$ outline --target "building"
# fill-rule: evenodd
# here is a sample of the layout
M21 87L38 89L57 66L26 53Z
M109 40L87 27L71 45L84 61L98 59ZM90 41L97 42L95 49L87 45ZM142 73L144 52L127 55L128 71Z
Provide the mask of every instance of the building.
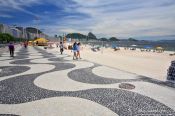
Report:
M10 26L4 24L0 24L0 32L3 33L8 33L12 35L12 32Z
M4 24L0 24L0 33L8 33L16 38L22 38L26 40L33 39L37 37L38 38L47 38L48 36L38 29L31 27L23 28L25 27L21 27L11 26L13 27Z
M16 38L23 38L23 34L22 31L21 31L18 29L14 27L15 28L11 28L11 34Z

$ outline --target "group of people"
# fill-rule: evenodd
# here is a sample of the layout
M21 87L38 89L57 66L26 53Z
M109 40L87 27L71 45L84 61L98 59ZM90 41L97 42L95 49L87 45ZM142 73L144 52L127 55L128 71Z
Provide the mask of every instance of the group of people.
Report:
M75 42L72 47L73 55L73 60L80 59L81 59L80 54L80 45L81 45L79 41L79 43ZM11 58L12 57L14 57L14 52L15 48L13 43L12 42L8 45L9 49ZM59 44L60 49L60 53L63 54L64 48L63 42L60 42L60 46ZM27 42L24 42L23 44L26 49L28 45Z
M73 45L72 49L73 51L73 60L78 59L78 58L81 59L80 54L80 45L82 44L75 42Z
M73 55L73 60L77 59L81 59L80 54L80 45L81 45L79 41L79 43L75 42L72 47ZM63 54L64 48L63 42L60 42L59 49L60 47L60 53Z

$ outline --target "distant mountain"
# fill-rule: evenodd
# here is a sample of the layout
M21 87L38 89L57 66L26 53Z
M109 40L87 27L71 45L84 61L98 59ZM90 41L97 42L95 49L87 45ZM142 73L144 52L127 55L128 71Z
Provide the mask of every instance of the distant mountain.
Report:
M133 38L129 38L128 41L139 41Z
M89 32L88 35L88 39L92 39L95 40L98 38L91 32Z
M111 41L121 41L115 37L112 37L108 39Z
M66 35L66 38L81 39L87 39L87 36L80 33L70 33Z
M101 41L110 41L108 39L103 37L104 38L100 38Z

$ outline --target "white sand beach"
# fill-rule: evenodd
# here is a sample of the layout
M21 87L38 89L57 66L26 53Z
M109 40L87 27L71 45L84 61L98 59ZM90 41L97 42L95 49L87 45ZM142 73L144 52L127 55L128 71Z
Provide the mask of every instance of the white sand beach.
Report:
M167 70L169 67L172 60L175 60L175 54L174 56L170 56L168 55L172 52L157 53L151 52L142 52L138 50L133 51L129 50L124 50L122 47L119 51L115 51L111 48L104 48L100 50L102 51L93 52L90 48L90 46L82 46L81 55L82 58L86 60L100 64L118 69L129 72L144 76L145 76L159 80L165 81L166 80ZM70 55L74 54L69 50L67 50L64 52Z

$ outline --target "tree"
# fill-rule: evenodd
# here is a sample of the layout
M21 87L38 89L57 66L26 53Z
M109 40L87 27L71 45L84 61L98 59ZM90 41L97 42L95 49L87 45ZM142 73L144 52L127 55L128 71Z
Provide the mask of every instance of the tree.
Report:
M118 41L120 40L115 37L112 37L108 40L113 41Z
M97 39L95 35L91 32L89 32L88 35L88 39L95 39L96 40Z
M1 34L0 32L0 42L3 42L2 32Z
M20 38L15 38L15 41L18 42L22 41L24 39Z
M0 36L0 41L4 42L2 41L4 41L8 42L16 40L14 38L14 37L7 33L1 33Z

